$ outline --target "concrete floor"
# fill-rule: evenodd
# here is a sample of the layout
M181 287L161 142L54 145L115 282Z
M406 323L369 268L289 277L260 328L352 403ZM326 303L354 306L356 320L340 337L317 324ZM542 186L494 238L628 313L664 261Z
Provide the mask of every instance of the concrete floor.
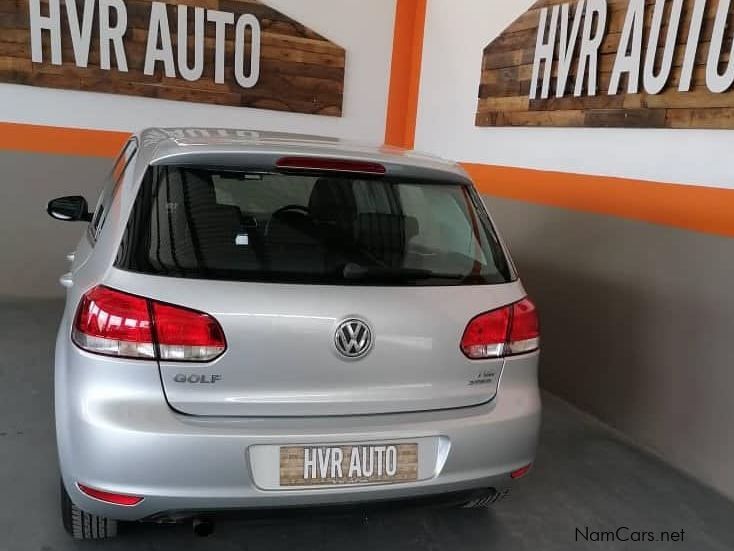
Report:
M99 545L73 542L63 531L58 512L58 479L52 413L52 356L54 336L61 308L60 302L0 302L0 551L55 551L98 548L113 550L176 550L180 549L235 550L250 549L287 550L399 549L464 551L498 549L511 551L569 549L644 550L671 549L705 551L734 549L734 504L618 438L610 430L553 397L546 394L544 422L536 468L507 501L490 511L426 510L384 512L368 516L265 520L218 523L216 534L206 539L195 539L187 526L126 526L119 539ZM641 531L685 531L683 543L597 542L577 539L575 530L610 531L624 526Z

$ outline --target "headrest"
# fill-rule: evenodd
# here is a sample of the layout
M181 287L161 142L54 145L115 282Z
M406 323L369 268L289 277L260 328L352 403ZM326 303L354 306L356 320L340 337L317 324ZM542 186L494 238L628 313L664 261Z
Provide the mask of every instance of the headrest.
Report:
M403 244L419 233L419 229L418 220L414 217L397 214L375 213L362 213L358 215L355 225L355 231L357 239L364 242L375 241L373 240L378 239L385 243L390 243L394 244L401 243Z
M319 178L313 187L309 202L309 208L313 219L317 220L321 220L325 219L330 220L352 218L356 212L356 202L352 187L353 183L347 180L331 178Z
M211 174L205 171L200 171L185 169L179 169L170 171L169 178L175 183L179 178L183 190L188 196L193 207L209 206L217 204L216 192Z

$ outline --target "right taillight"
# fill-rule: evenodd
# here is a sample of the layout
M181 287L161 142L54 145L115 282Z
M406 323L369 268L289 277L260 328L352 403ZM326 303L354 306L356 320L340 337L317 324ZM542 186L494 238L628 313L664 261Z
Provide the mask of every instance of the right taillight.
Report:
M481 314L470 321L465 330L461 342L461 350L469 359L488 359L531 352L539 348L539 326L537 313L534 304L526 298L516 303L490 312Z
M539 348L539 322L535 305L528 299L526 298L512 305L512 313L509 337L507 342L508 354L520 354L530 352Z
M102 286L98 286L85 293L80 302L75 319L72 335L73 342L82 349L93 353L127 358L201 362L211 361L221 355L226 348L226 342L220 325L213 317L207 314L186 308L172 305L133 295Z

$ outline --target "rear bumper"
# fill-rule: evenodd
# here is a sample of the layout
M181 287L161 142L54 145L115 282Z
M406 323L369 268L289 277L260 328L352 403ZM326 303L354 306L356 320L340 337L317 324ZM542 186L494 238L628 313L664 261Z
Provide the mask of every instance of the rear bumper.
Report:
M339 517L347 515L374 513L404 509L458 507L467 506L483 506L499 502L508 495L509 489L499 491L492 488L451 491L446 493L404 498L392 498L383 500L357 501L340 504L327 504L323 505L311 504L303 506L287 506L238 509L198 509L170 510L141 519L142 522L163 523L172 523L199 518L211 520L260 520L269 519L312 518L317 515L321 518L328 516Z
M501 493L512 483L509 473L534 461L541 409L537 380L537 354L510 359L504 368L497 397L490 404L462 409L389 415L312 418L204 418L181 415L169 408L162 393L157 367L144 362L121 369L99 367L99 359L62 346L57 349L56 380L56 420L60 465L64 483L73 502L85 511L121 520L139 520L181 511L238 510L350 504L436 496L469 490L493 488ZM387 485L337 487L326 489L266 489L257 483L263 466L253 463L251 451L258 446L391 442L404 440L437 443L432 473L418 482ZM134 507L112 506L84 495L75 484L79 483L113 492L143 496L143 501Z

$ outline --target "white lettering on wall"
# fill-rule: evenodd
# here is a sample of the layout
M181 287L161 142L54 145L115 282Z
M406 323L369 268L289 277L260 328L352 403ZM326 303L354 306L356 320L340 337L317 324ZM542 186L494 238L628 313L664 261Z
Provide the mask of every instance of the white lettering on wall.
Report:
M587 4L581 45L576 84L574 95L578 97L582 95L584 84L584 77L588 69L587 94L595 97L597 90L598 54L605 34L607 18L607 5L606 0L587 0Z
M560 98L565 95L568 79L579 33L580 25L585 7L585 0L580 0L577 4L573 20L570 37L568 31L570 4L563 4L561 8L561 19L558 54L558 71L556 91L556 97Z
M43 62L42 43L42 30L49 30L50 37L51 63L57 65L61 65L62 61L61 36L60 15L60 0L49 0L48 4L49 16L42 16L40 12L40 0L29 0L30 31L31 39L32 61L38 63Z
M550 95L555 71L555 97L562 98L567 94L572 67L577 56L573 96L596 96L598 78L600 49L607 33L608 5L606 0L578 0L575 4L575 13L571 16L572 2L558 4L540 9L529 95L530 100L547 99ZM621 94L622 77L626 76L626 94L637 94L643 91L651 95L660 94L670 82L683 18L684 0L656 0L654 4L645 0L629 0L609 82L608 95ZM711 93L722 93L731 89L734 83L734 32L726 25L732 0L720 0L717 5L706 65L706 86ZM708 39L701 35L707 6L707 0L691 0L690 18L678 85L679 92L690 91L700 41ZM727 64L720 73L723 60ZM731 42L726 51L722 51Z
M230 25L234 23L234 14L232 13L215 10L207 10L207 19L215 24L215 83L224 83L225 47L225 41L226 25Z
M231 60L232 66L230 74L241 88L253 88L259 83L261 70L262 30L260 21L254 14L246 13L235 17L235 13L192 6L187 2L176 6L175 43L169 18L171 6L160 0L152 0L150 4L146 47L142 70L145 75L154 75L159 63L167 78L180 77L189 82L201 80L207 62L214 62L214 82L222 85L225 81L228 30L234 34L234 49ZM28 11L32 62L44 63L44 40L48 41L47 56L54 65L62 65L64 48L71 44L76 67L88 68L94 24L98 25L99 47L99 68L110 71L114 64L119 71L128 72L125 42L128 26L128 15L125 0L28 0ZM214 37L213 60L206 59L206 26L212 24ZM61 20L61 2L66 4L66 18L68 22L68 35L62 35L67 31ZM192 9L193 19L189 17Z
M656 57L666 4L666 0L656 0L647 48L644 72L644 89L649 94L657 94L661 92L667 83L670 76L679 28L683 4L683 0L672 0L672 3L665 42L663 55L658 74L655 74L655 65Z
M150 19L148 31L146 51L144 67L144 74L149 75L153 75L155 71L155 63L159 61L163 62L165 76L171 78L175 78L176 74L166 6L163 2L154 1L151 6ZM158 47L159 41L161 46Z
M723 74L719 73L718 67L721 57L730 4L730 0L720 0L715 19L711 42L708 56L706 72L706 82L710 91L714 93L721 93L726 91L734 82L734 41L732 47L726 69Z
M622 74L627 74L628 81L627 92L631 94L638 93L644 26L644 20L645 0L630 0L614 65L608 95L617 95Z
M678 90L684 92L690 90L692 77L700 36L706 5L706 0L696 0L692 14L692 18L689 30L685 53Z
M126 56L123 41L123 37L127 29L127 12L125 4L122 0L99 0L99 20L100 64L101 69L110 70L111 66L110 45L114 47L116 61L118 69L124 72L128 71ZM114 27L110 25L110 13L112 9L116 12L116 23Z
M204 8L198 7L194 7L194 62L191 68L188 63L188 27L187 23L188 7L185 5L178 5L178 14L177 37L178 70L182 77L188 81L196 81L200 79L203 73L204 57L204 36L205 14Z
M226 25L235 24L234 13L198 8L194 8L194 54L193 65L189 65L188 52L188 6L179 5L177 15L177 57L179 74L188 81L195 81L201 78L204 67L205 21L214 23L215 32L214 57L214 81L221 84L225 82ZM252 88L258 83L260 74L261 40L261 28L259 20L253 14L243 14L237 20L235 28L234 71L235 80L242 88ZM156 62L162 62L166 77L176 78L176 69L166 5L161 1L152 2L146 51L144 72L147 76L154 74ZM249 58L246 63L247 41L249 35Z
M540 77L540 70L541 62L544 66L544 70L542 82L541 98L545 99L549 97L549 91L552 72L552 65L556 40L556 35L559 11L560 6L557 5L552 7L550 24L547 23L548 8L542 8L540 15L539 31L537 37L534 62L532 72L530 95L530 99L535 99L537 95L538 81ZM546 28L548 28L548 34L547 38L544 36Z
M261 32L260 23L254 15L250 14L243 14L237 19L235 38L235 48L234 71L236 80L239 85L244 88L251 88L255 86L259 80L260 66ZM250 68L249 75L245 75L244 70L246 31L249 27L251 36L250 53Z
M87 67L90 47L92 25L94 16L95 0L83 0L83 11L81 23L79 18L76 0L65 0L70 34L75 58L75 62L78 67Z

